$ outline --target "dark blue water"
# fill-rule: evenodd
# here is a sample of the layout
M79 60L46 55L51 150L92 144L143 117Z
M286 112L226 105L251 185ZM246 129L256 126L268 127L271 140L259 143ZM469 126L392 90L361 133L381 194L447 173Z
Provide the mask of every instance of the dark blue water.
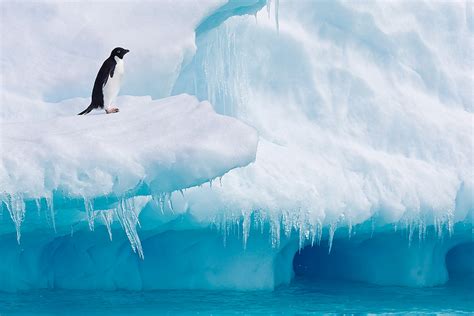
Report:
M279 287L273 291L226 291L166 290L142 292L118 291L81 291L45 290L22 293L0 293L0 315L34 314L39 315L128 315L185 314L189 313L196 314L282 314L343 313L474 313L474 287L470 285L450 284L438 287L418 288L376 286L362 283L297 280L291 284Z

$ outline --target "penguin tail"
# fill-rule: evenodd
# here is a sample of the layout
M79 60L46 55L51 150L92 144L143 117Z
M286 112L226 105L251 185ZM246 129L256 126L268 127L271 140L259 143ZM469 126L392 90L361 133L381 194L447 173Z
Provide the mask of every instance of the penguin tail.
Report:
M90 104L85 110L77 114L80 115L84 115L90 113L94 108L92 104Z

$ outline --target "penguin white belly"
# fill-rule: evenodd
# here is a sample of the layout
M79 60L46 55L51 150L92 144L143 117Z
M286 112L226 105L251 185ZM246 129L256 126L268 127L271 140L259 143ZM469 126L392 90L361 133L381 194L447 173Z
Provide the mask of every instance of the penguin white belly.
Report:
M120 90L122 78L124 70L123 60L119 58L115 57L116 64L113 77L109 77L103 89L104 103L104 108L107 109L110 107L117 96Z

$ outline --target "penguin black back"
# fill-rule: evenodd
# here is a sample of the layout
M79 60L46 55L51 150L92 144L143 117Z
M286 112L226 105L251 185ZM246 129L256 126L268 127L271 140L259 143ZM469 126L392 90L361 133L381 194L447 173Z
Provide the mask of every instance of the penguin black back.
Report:
M124 55L130 51L120 47L116 47L118 48L113 49L109 57L105 60L100 69L96 77L93 88L92 92L91 103L85 110L77 115L89 114L93 109L104 108L104 88L108 82L109 78L113 78L115 74L115 69L117 64L116 57L123 59Z

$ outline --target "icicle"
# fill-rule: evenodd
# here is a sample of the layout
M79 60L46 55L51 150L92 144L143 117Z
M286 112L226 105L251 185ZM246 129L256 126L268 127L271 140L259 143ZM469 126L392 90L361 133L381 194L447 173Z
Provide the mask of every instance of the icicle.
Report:
M426 238L427 231L427 227L426 222L423 222L423 230L422 237L424 241Z
M264 232L264 227L265 223L264 216L261 211L257 210L258 211L254 211L253 216L253 225L257 228L255 229L260 229L260 233L263 234Z
M447 215L446 213L447 221L447 226L449 237L452 237L454 230L453 218L454 216L452 210L448 210Z
M322 228L321 221L318 219L313 223L312 227L311 244L312 247L316 244L320 245L320 241L322 236Z
M262 235L264 234L265 226L265 220L262 214L261 218L261 222L260 231Z
M301 218L297 221L299 222L298 229L299 235L298 233L299 239L299 252L303 249L304 241L304 233L303 220Z
M39 217L41 214L41 202L40 198L36 198L35 200L35 204L37 209L37 213Z
M154 201L156 206L159 207L160 210L162 215L164 215L164 212L162 200L161 193L159 194L152 194L151 196L153 201Z
M166 195L167 199L168 205L172 213L175 214L175 213L172 201L171 199L172 193L169 193Z
M349 217L348 222L348 239L351 239L353 226L352 223L352 221Z
M442 239L443 234L442 229L442 220L439 218L435 216L434 220L435 222L435 231L439 239Z
M331 253L333 242L334 235L337 228L337 224L335 223L331 223L329 227L328 245L329 246L328 253Z
M280 244L280 221L278 220L272 219L274 220L270 220L271 244L273 249L274 248L278 248Z
M46 200L47 208L49 212L50 219L53 229L55 233L57 232L56 229L55 216L54 207L54 203L52 193L51 196L45 198Z
M163 215L164 213L165 207L165 203L166 195L164 193L160 193L159 200L160 204L160 208Z
M271 8L271 6L272 0L267 0L267 4L266 6L268 17L269 18L270 18Z
M233 224L234 229L238 230L237 231L237 238L241 238L240 232L241 234L241 228L240 226L241 222L241 218L236 218L234 215L233 217L233 222L234 226Z
M412 242L414 230L415 230L414 226L413 221L410 221L409 224L408 229L409 233L408 238L408 247L410 247Z
M220 177L219 178L220 187L222 187L222 179L223 177L222 176Z
M19 194L13 194L8 196L9 203L6 203L7 209L9 212L10 216L13 221L15 225L17 240L18 244L20 244L21 234L21 225L25 217L25 203L22 196Z
M129 240L133 251L138 254L141 259L144 259L144 255L142 247L141 242L138 235L136 226L140 224L136 212L133 199L122 199L115 210L117 216L121 224L124 229Z
M292 224L289 218L289 216L288 212L283 212L282 217L282 222L285 236L288 237L290 237L292 232Z
M87 218L88 222L89 228L91 231L94 231L94 214L92 202L88 199L84 197L83 196L83 200Z
M225 248L227 244L228 224L226 218L226 213L224 213L223 216L221 224L222 230L223 228L223 244Z
M315 246L314 245L317 234L317 229L318 229L316 225L314 225L312 226L311 241L311 247Z
M100 213L103 220L107 229L110 241L112 241L112 232L111 227L113 220L113 210L108 210L104 211L100 211L102 212Z
M247 243L247 242L250 232L250 212L245 212L247 211L242 210L242 218L243 216L242 225L242 233L243 247L245 251Z
M323 230L322 222L318 219L318 232L317 241L317 245L320 246L322 238Z
M183 198L185 198L184 193L182 189L179 190L179 191L181 194Z
M305 227L304 234L304 239L305 241L310 239L310 230L306 228Z
M423 241L423 220L420 219L418 223L418 238L419 242Z

